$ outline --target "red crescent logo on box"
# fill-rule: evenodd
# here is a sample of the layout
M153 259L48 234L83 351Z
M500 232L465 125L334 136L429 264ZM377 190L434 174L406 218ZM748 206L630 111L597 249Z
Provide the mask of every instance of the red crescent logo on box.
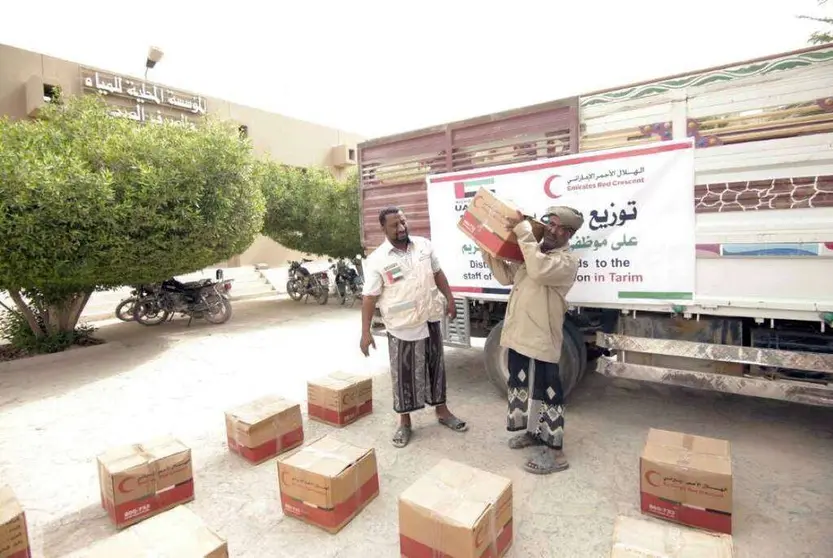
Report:
M133 479L131 477L127 477L123 479L118 483L117 488L120 493L128 493L132 490L124 486L126 482Z
M661 483L652 479L653 476L660 476L658 472L653 470L650 470L645 473L644 477L646 481L652 486L657 487L662 487Z
M552 188L552 184L553 180L560 177L560 175L553 175L548 177L544 183L544 192L549 198L556 199L562 195L553 193Z

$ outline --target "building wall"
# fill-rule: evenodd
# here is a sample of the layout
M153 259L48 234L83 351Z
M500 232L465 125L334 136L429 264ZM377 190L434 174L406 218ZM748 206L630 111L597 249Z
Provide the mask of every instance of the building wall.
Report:
M339 145L348 145L354 148L363 138L358 135L223 100L201 95L206 101L207 113L245 125L257 154L267 154L273 159L289 165L329 167L337 176L343 177L348 169L338 169L333 166L332 148ZM79 95L84 93L80 64L0 44L0 114L16 119L27 118L27 84L33 79L51 85L60 86L64 94ZM263 236L259 236L247 251L222 265L235 266L265 263L273 267L284 265L288 259L298 259L306 255L288 249ZM142 78L123 76L141 82Z

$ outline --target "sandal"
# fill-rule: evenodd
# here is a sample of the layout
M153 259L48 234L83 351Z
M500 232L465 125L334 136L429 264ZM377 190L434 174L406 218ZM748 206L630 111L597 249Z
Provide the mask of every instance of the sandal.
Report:
M452 416L445 418L438 417L438 423L456 432L464 432L467 430L467 426L466 422L461 420L455 416Z
M411 426L400 425L395 432L392 439L392 443L395 447L399 448L403 448L408 445L411 437L412 431Z
M530 458L524 466L525 471L533 474L544 475L562 471L568 469L569 465L563 451L550 448L545 448L543 451L537 452Z
M509 439L508 443L509 449L524 449L530 447L544 445L542 440L528 431L523 432L523 433L516 435Z

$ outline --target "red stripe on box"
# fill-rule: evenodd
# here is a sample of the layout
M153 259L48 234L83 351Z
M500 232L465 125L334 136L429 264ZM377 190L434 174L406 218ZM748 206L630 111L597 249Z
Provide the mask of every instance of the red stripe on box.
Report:
M143 498L127 502L114 506L112 501L107 501L105 506L112 521L120 528L136 523L160 512L194 499L194 491L193 478L186 481Z
M453 558L452 556L444 553L429 546L419 542L404 535L400 534L400 553L402 558ZM485 549L479 558L498 558L504 556L507 551L511 546L513 538L513 522L511 519L503 528L497 537L496 545L491 545Z
M357 407L352 407L344 409L340 412L314 404L308 403L308 414L310 417L334 426L345 426L368 414L372 413L372 399Z
M108 514L118 528L126 527L161 512L194 499L194 478L188 480L145 497L127 502L114 506L112 501L108 500L105 506Z
M641 511L648 515L691 526L731 535L732 529L732 518L731 514L714 510L703 509L687 506L681 503L663 499L645 492L641 492Z
M31 558L31 550L28 546L27 548L16 552L12 554L8 555L8 558Z
M374 475L346 500L337 504L331 509L320 508L297 499L281 494L281 501L284 514L292 516L328 530L336 530L345 524L361 511L379 492L379 483L378 474L374 472Z
M233 452L238 454L252 463L257 464L269 459L298 446L303 443L304 437L303 427L300 427L295 430L282 435L279 439L270 440L263 444L254 448L247 447L240 444L232 438L227 436L229 449Z
M691 143L677 143L669 145L662 145L653 147L637 148L616 153L609 153L563 158L518 168L501 168L476 172L460 175L429 177L430 184L457 181L467 181L475 179L528 172L579 164L647 155L693 148Z
M475 241L490 252L499 257L516 261L523 261L523 255L519 245L513 243L509 243L502 239L495 233L485 228L481 222L467 210L458 226L464 233L474 229L473 237ZM467 226L461 225L465 222Z

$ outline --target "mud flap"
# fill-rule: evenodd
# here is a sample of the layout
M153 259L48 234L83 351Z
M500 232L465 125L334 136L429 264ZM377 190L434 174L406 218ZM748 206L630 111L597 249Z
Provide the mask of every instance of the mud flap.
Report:
M444 344L455 347L470 348L470 327L469 304L467 299L463 298L454 298L457 313L456 317L453 321L449 320L447 316L444 318L442 327Z

